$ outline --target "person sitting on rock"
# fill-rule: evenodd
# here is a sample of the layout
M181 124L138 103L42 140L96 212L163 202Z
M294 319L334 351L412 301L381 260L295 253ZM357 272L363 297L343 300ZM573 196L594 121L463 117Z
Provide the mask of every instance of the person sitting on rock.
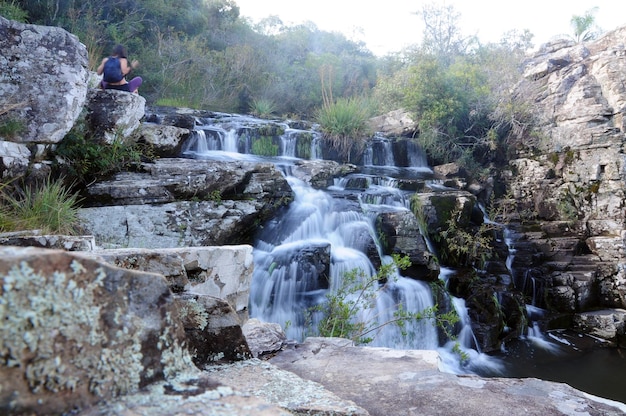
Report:
M102 89L112 89L130 92L137 93L139 87L142 83L142 77L135 77L128 82L125 77L134 69L138 67L138 61L134 59L129 66L126 50L122 45L116 45L111 56L104 58L97 70L97 75L104 75L100 85Z

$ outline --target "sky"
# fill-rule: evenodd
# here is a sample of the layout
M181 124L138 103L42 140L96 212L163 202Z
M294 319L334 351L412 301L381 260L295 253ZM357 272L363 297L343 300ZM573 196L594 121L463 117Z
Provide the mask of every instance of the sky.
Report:
M254 23L271 15L276 15L287 25L311 21L321 30L341 32L350 39L364 41L369 49L379 56L400 50L406 46L420 43L423 27L419 16L415 14L423 5L432 3L450 5L460 14L461 33L465 36L476 35L483 43L499 41L504 33L513 29L522 30L527 29L534 35L533 43L537 47L558 35L569 35L573 33L570 22L573 15L583 16L590 9L598 7L594 15L596 24L606 32L626 25L626 1L620 0L394 0L234 0L240 8L241 16L250 18Z

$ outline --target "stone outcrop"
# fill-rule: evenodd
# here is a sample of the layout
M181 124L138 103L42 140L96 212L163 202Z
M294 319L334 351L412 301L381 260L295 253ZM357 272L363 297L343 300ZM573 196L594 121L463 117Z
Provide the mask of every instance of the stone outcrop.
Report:
M579 44L569 41L558 41L545 45L525 63L524 78L516 88L515 95L519 100L530 103L537 122L534 134L520 139L515 144L519 157L511 161L509 171L504 174L517 208L508 217L517 231L515 245L517 255L512 267L536 279L541 289L538 297L543 307L562 312L582 312L600 308L626 308L625 252L623 238L626 233L624 175L625 160L623 150L626 133L624 118L626 111L626 27L609 33L593 42Z
M112 143L115 139L122 140L127 138L139 128L141 119L145 116L145 98L137 94L114 90L90 89L87 96L87 109L86 120L89 130L94 138L101 140L106 143Z
M180 313L180 317L186 334L187 346L191 354L193 362L200 368L217 363L238 361L253 358L242 331L241 322L235 311L227 301L216 297L186 292L175 297Z
M626 224L623 147L626 140L624 117L626 110L626 50L624 46L626 26L589 43L579 44L569 41L560 41L545 45L525 63L524 78L514 92L519 100L532 103L537 122L535 134L518 142L516 146L519 157L511 161L507 181L517 205L509 219L520 224L537 224L532 231L523 225L517 225L516 256L513 267L527 270L526 275L533 276L541 292L530 294L541 302L540 306L559 312L574 313L606 308L626 308L625 246ZM589 325L578 325L579 329L595 332ZM584 314L576 320L590 322ZM620 335L619 330L601 333Z
M395 110L381 116L375 117L369 120L369 125L372 130L385 134L385 135L398 137L410 135L414 134L418 128L417 124L408 111L401 109L399 110Z
M252 247L247 245L231 246L217 246L153 249L118 249L96 250L86 254L93 255L109 263L126 269L157 273L165 277L171 290L175 293L191 293L212 296L227 301L240 318L240 324L247 320L248 299L253 269Z
M578 391L565 384L557 383L530 378L522 379L484 378L439 372L439 363L436 351L397 350L385 348L355 347L348 340L338 339L310 338L296 348L286 350L271 359L270 363L281 369L293 372L303 378L317 382L344 399L352 401L372 415L418 415L475 416L503 414L514 416L532 416L585 414L592 416L617 416L626 413L626 405L601 399Z
M77 37L60 28L23 24L0 17L0 67L3 68L0 74L0 105L4 108L14 108L7 115L23 120L26 124L24 131L10 140L18 143L29 144L51 144L59 142L72 127L83 108L87 94L88 66L87 50Z
M92 204L108 205L83 209L80 214L85 223L86 230L94 235L98 244L107 247L126 247L159 248L249 243L259 224L275 215L276 211L290 202L293 198L291 188L283 176L271 163L225 162L183 159L159 159L142 165L143 172L130 172L117 174L112 180L97 183L88 188Z
M0 247L0 357L0 411L5 414L59 414L119 395L132 393L151 383L172 378L178 373L194 369L190 357L184 348L184 337L172 295L163 277L156 274L120 269L76 253L35 248L9 247Z

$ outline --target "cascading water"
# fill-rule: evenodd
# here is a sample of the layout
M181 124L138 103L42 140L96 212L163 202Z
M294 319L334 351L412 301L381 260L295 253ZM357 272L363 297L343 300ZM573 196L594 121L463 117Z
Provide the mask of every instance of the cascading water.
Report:
M369 281L377 272L368 255L374 246L382 264L391 262L390 258L382 255L373 225L377 214L382 210L386 212L408 210L410 192L399 190L397 177L417 176L431 172L418 148L409 142L404 149L404 164L413 164L402 168L396 168L390 141L377 136L372 148L366 152L363 172L340 179L326 191L316 190L300 180L290 175L284 159L295 158L297 151L297 131L285 128L280 147L280 163L296 198L280 217L265 224L259 233L254 249L255 269L251 288L250 315L262 320L281 324L289 338L300 340L314 333L322 314L315 307L325 302L327 293L334 293L343 285L345 276L358 269L360 278ZM403 328L387 323L394 320L398 307L410 312L419 312L433 308L435 304L430 286L423 282L401 276L397 269L383 283L375 282L370 290L376 291L375 301L361 308L356 319L370 324L377 331L365 335L373 338L371 345L398 348L425 349L439 349L446 358L446 368L456 373L467 372L468 367L461 368L454 346L459 345L467 355L478 360L485 355L477 351L466 308L460 299L451 299L461 318L459 344L449 344L440 348L438 331L432 319L411 321ZM224 159L229 158L255 160L256 156L238 153L250 149L249 138L237 136L236 132L244 130L230 120L227 127L214 124L209 127L201 126L185 147L184 154L192 157ZM318 145L315 140L311 142L311 155L316 155Z
M376 271L366 253L371 254L372 241L377 242L372 224L377 209L408 209L406 194L398 189L403 177L430 171L423 156L410 140L405 144L403 160L390 162L394 150L388 141L380 140L378 152L370 151L358 173L336 181L335 185L324 191L315 190L287 173L294 158L318 159L322 152L316 132L292 130L285 123L284 134L280 139L280 154L275 163L284 169L296 199L282 216L265 224L254 247L255 272L251 290L251 315L285 326L288 337L298 339L309 335L319 317L319 312L307 313L311 307L324 302L326 294L339 288L346 273L355 269L362 270L365 277L374 275ZM401 348L437 349L441 358L440 369L456 373L474 372L486 376L538 377L556 381L562 381L595 394L626 400L620 384L607 379L606 370L597 376L589 377L595 368L607 367L598 360L610 360L612 368L621 378L626 368L626 361L612 350L604 348L584 361L574 345L577 341L568 334L551 332L547 335L561 346L571 344L566 353L560 351L564 368L559 370L552 345L539 330L541 287L533 284L533 275L515 275L513 268L516 251L512 236L505 227L505 239L509 248L509 257L506 263L516 286L528 289L525 293L536 300L526 308L530 319L528 340L514 341L507 351L490 355L481 352L473 332L467 308L463 299L449 297L449 306L457 311L461 321L457 326L456 339L440 346L435 326L424 320L406 331L414 336L406 338L400 329L391 325L384 326L374 339L373 345ZM250 123L262 126L270 122L243 116L221 115L220 121L199 125L184 147L183 156L219 160L269 160L251 154ZM381 323L390 317L399 301L408 310L419 311L434 305L430 287L422 282L402 277L396 272L380 293L374 307L362 310L359 319L366 320L376 317ZM445 282L452 271L442 267L440 279ZM565 374L572 365L576 366L576 376ZM459 360L459 350L467 360L461 367ZM446 189L429 182L430 189ZM544 342L545 346L533 350L529 345L536 346ZM390 260L378 252L382 263ZM299 133L309 139L298 142Z

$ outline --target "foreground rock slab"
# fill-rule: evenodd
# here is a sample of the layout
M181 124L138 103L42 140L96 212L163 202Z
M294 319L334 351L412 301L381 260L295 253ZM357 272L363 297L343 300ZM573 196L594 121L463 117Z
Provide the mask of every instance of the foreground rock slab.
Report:
M303 378L317 382L343 399L350 400L365 409L372 415L411 415L482 416L486 415L531 416L567 415L572 416L614 416L626 414L626 405L592 396L577 390L565 384L532 379L482 378L475 376L460 376L439 371L436 351L394 350L386 348L356 347L346 340L322 338L310 338L295 348L282 352L270 360L273 365L296 374Z
M257 397L287 410L296 415L361 416L369 415L368 412L351 401L343 399L326 389L318 383L300 377L290 372L282 370L264 361L254 359L243 362L207 368L211 378L246 395Z
M184 370L189 371L195 368L184 348L185 339L172 294L162 275L121 269L79 254L55 249L0 247L0 376L0 414L59 414L96 403L101 400L135 392L151 383L169 379Z

